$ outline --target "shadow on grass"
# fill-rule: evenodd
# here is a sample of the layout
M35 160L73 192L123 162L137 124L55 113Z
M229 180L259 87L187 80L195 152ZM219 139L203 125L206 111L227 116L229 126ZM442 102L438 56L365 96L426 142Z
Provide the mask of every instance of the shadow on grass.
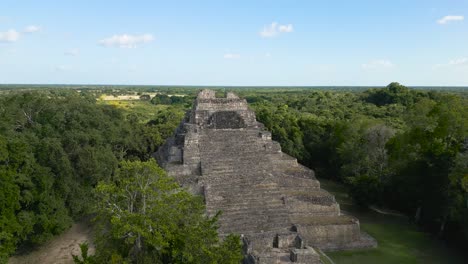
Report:
M335 252L330 252L326 254L337 264L341 263L345 264L352 263L366 264L367 263L408 263L466 263L461 255L461 253L448 247L442 242L430 236L429 234L419 231L416 226L410 223L406 217L393 215L384 215L371 210L361 208L355 205L352 200L348 195L344 186L328 180L319 179L322 187L334 195L342 210L351 214L359 219L361 225L361 229L375 238L378 242L378 248L366 250L358 250Z

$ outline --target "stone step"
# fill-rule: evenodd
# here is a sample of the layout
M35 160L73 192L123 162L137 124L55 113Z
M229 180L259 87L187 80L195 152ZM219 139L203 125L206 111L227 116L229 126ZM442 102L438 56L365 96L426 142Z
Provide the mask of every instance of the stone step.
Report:
M202 160L214 162L224 162L229 163L230 161L234 162L265 161L273 162L274 161L284 161L288 160L292 161L296 161L296 159L287 155L279 153L262 151L261 152L257 151L235 150L218 151L210 150L209 154L201 152L200 156ZM233 159L234 156L237 159ZM254 160L250 159L254 158Z
M211 190L212 193L218 194L229 193L227 194L238 192L246 193L247 192L253 192L259 194L261 191L254 190L250 190L250 188L257 188L263 191L268 191L281 193L275 189L280 187L279 184L272 182L267 182L268 179L260 178L250 180L240 179L232 180L234 179L225 178L227 179L207 180L200 181L205 184L205 186L209 185L210 187L206 190Z
M273 194L269 195L263 194L260 196L253 194L247 194L242 198L238 198L236 193L226 193L225 195L213 194L214 193L205 196L207 201L207 206L213 207L226 206L261 206L266 206L270 207L274 205L283 206L287 203L288 204L306 204L328 206L332 205L337 204L333 197L334 196L321 195L305 197L295 197L287 196L283 194Z
M214 175L219 174L219 176L225 177L224 174L227 173L233 173L242 174L249 173L254 175L259 174L263 174L261 170L266 170L266 166L259 165L254 163L248 164L245 163L240 166L241 165L219 164L207 164L202 161L201 165L201 169L204 175L208 174L212 174ZM258 173L253 173L252 170L254 170Z
M271 143L260 142L256 140L250 140L243 141L245 140L241 138L236 141L232 142L226 141L228 142L202 142L204 141L199 142L198 149L205 153L209 153L216 150L221 150L225 151L234 150L242 151L257 150L266 150L271 149L271 147L275 145L270 145Z
M259 202L255 203L254 202L238 203L219 203L209 202L206 206L206 210L211 212L216 211L233 212L237 211L242 212L249 211L256 212L270 210L281 210L279 209L285 210L286 208L284 204L280 201L275 202L274 200L269 203L263 203Z
M205 196L214 201L233 202L242 201L249 202L247 201L264 200L268 201L275 200L279 200L286 196L281 192L274 189L268 189L262 188L262 192L251 191L236 187L228 190L216 189L205 189ZM321 196L316 196L311 196L310 195L311 199L318 197L330 197L325 195ZM309 198L308 197L302 200Z
M291 180L296 181L300 181L301 184L295 185L298 187L304 187L303 183L308 183L319 186L319 182L315 178L297 177L294 175L290 175L283 173L279 171L268 171L266 168L255 172L250 169L246 168L239 168L236 170L230 168L228 169L226 168L225 172L221 173L210 171L204 170L203 176L201 178L205 180L209 180L212 179L213 181L217 179L230 180L247 179L268 178L275 179L276 182L286 181ZM272 169L272 167L269 168Z
M306 188L301 188L296 191L292 191L287 187L283 187L275 183L270 183L260 180L255 182L231 181L225 180L229 184L225 185L220 183L212 182L208 183L210 187L205 187L205 195L215 200L220 199L231 199L234 197L240 196L246 199L253 197L254 199L267 198L273 198L280 199L283 197L296 197L301 200L308 200L313 201L317 199L335 201L334 196L318 188L310 188L303 190ZM255 190L251 190L250 188L255 188Z
M240 212L235 213L225 212L221 214L219 221L222 223L227 222L232 224L242 222L256 223L260 222L280 224L281 225L288 224L290 219L287 213L285 212L282 213L271 210L272 211L265 212L265 214L256 213L252 211Z
M251 143L250 145L237 148L228 147L222 148L214 146L209 146L205 148L199 148L201 157L207 157L226 160L233 157L227 156L216 156L217 153L221 153L242 154L249 155L260 154L264 154L261 156L257 156L257 158L270 159L285 159L296 160L295 158L281 152L275 151L269 148L265 149L263 145L261 146L256 146L255 143ZM238 156L237 158L241 159L245 158L245 156Z
M257 204L249 203L242 203L234 204L230 203L222 204L216 204L209 202L206 207L207 212L212 212L221 211L225 213L225 214L229 213L233 214L250 212L248 213L256 214L260 212L272 212L276 211L280 214L283 210L285 213L287 209L286 206L281 203L277 202L272 202L268 204L262 203L255 203Z
M277 200L279 201L285 196L283 193L272 190L271 193L267 193L268 190L265 190L265 193L247 192L242 192L242 189L234 188L230 190L213 190L205 191L206 195L205 196L209 198L209 200L225 202L229 203L234 202L238 202L247 203L252 201L261 200L265 200L269 202L273 200Z
M249 154L249 153L238 152L234 153L226 153L218 152L211 155L201 155L201 159L202 165L209 166L233 166L237 168L242 167L248 165L255 164L259 166L270 166L277 162L286 162L287 160L280 157L276 157L275 159L266 157L261 157L258 152ZM242 158L232 158L238 155L242 155ZM219 157L222 155L228 155L225 157Z
M267 199L259 199L255 200L253 199L237 201L233 200L221 200L207 199L206 206L207 210L228 210L232 211L251 210L257 211L264 210L269 210L273 209L277 210L280 209L287 208L283 201L275 197Z
M351 225L359 223L357 219L351 216L341 214L337 216L314 216L316 215L310 216L306 215L294 216L290 216L291 221L297 224L305 226L314 226L341 225Z
M273 252L269 253L274 257L276 261L275 263L281 264L294 263L290 258L290 254L289 250L282 250L278 252L271 251Z
M275 220L280 220L279 222L282 224L289 222L289 215L285 212L277 212L273 210L268 211L263 211L263 213L257 213L253 211L238 212L234 213L226 212L222 212L220 219L221 222L228 222L235 223L239 221L258 222L262 222L262 221L271 223L278 222Z
M259 135L261 131L257 129L245 130L211 130L207 129L209 130L203 130L200 134L201 138L205 137L208 138L218 139L229 138L233 138L242 135L246 137L253 137L260 138Z
M265 170L270 172L279 171L284 171L284 167L291 168L296 168L298 163L294 160L277 160L275 161L259 160L255 157L251 157L252 161L240 161L228 160L224 161L214 160L208 162L209 159L203 158L200 161L202 170L207 173L223 170L231 171L234 170L245 170L257 173L259 171ZM313 177L313 174L309 174L300 171L296 171L291 173L292 175L305 176Z
M234 148L240 146L247 145L247 143L255 143L259 145L262 144L276 144L272 142L274 141L265 141L258 137L245 136L241 135L235 135L237 136L232 136L221 138L220 138L216 136L206 137L201 136L198 141L206 144L201 145L202 147L213 146L211 145L220 146L229 146Z
M267 197L278 196L278 198L285 197L303 197L302 200L307 199L308 196L312 199L316 197L329 197L329 199L334 200L334 196L325 191L324 191L317 187L313 186L306 188L302 187L292 191L289 186L284 186L279 183L269 182L264 179L259 179L250 181L242 180L234 180L226 179L225 183L214 181L206 182L206 180L200 181L205 184L205 190L206 194L215 197L230 198L228 197L241 195L259 197L265 196Z
M261 223L253 221L238 221L237 223L233 222L226 223L224 224L221 220L219 229L220 233L235 233L240 234L255 233L266 232L276 230L282 230L287 228L291 225L286 221L276 222L278 221L261 222Z
M268 152L256 147L252 149L252 142L251 146L247 147L233 148L221 148L223 149L216 147L209 147L205 150L200 149L201 156L206 157L222 159L226 160L229 157L223 156L217 156L214 154L218 153L222 153L239 154L239 153L247 155L254 155L254 153L258 153L256 154L262 153L266 155L277 155L280 153L268 153ZM238 158L242 158L244 157L240 157Z
M215 152L209 155L201 154L201 161L210 164L214 165L219 164L237 165L237 166L245 164L250 164L250 163L262 165L266 162L269 162L277 160L282 160L282 157L274 157L272 158L268 157L264 157L258 156L263 153L254 152L250 153L242 152L234 152L230 153L224 152ZM242 155L242 158L238 158L232 159L238 155ZM221 155L228 155L222 158Z
M236 206L240 207L247 206L253 207L254 206L263 206L284 205L283 196L275 195L269 196L255 197L254 195L250 195L247 197L242 199L236 198L237 194L232 193L231 197L227 196L217 196L213 195L205 196L207 201L207 206L217 207L218 206Z
M307 217L336 217L340 216L340 213L335 211L315 211L317 212L301 213L290 213L290 217L298 217L302 216Z
M207 210L206 211L210 213L214 213L220 211L224 213L225 214L247 214L245 213L253 214L257 214L260 212L270 212L274 213L276 211L285 210L286 208L282 205L279 204L266 207L262 204L256 205L243 204L245 205L239 204L235 205L231 204L227 205L214 205L214 206L210 204L210 205L207 206Z
M207 212L214 212L218 211L229 212L244 212L251 211L254 213L261 211L271 210L271 211L283 209L287 209L282 203L278 202L272 202L268 204L262 203L235 203L217 203L209 202L206 207Z
M233 171L227 171L223 173L215 172L204 173L202 177L200 177L203 181L215 184L221 184L225 182L225 185L233 186L230 183L240 182L241 184L242 181L255 183L259 179L263 180L267 179L271 179L271 181L275 180L273 174L265 172L255 173L250 172L252 171L246 171L239 170L235 172ZM202 172L206 172L203 169Z

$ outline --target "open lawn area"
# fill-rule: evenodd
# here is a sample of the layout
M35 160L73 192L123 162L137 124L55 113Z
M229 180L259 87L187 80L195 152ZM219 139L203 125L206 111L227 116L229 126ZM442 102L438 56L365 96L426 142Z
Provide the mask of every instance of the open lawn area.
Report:
M149 101L135 100L99 100L98 103L110 105L126 110L128 114L132 113L137 115L140 122L145 123L152 119L158 112L167 109L170 105L154 105Z
M423 232L419 231L415 225L411 224L405 216L380 214L371 210L361 209L353 204L351 199L346 193L346 189L342 186L334 182L326 180L320 180L322 187L335 195L337 200L340 204L342 210L356 216L360 221L362 230L374 237L378 242L378 248L366 250L359 250L335 252L328 252L327 254L336 264L365 264L396 263L400 264L405 263L467 263L463 258L460 252L449 248L442 242Z

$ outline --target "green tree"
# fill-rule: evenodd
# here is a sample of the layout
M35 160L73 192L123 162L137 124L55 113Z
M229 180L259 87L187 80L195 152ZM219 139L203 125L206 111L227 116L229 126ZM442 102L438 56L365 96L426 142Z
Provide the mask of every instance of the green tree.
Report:
M455 222L460 224L461 229L466 239L468 239L468 161L468 144L465 143L464 150L456 155L449 177L450 179L450 187L449 191L450 199L452 202L449 209L449 219Z
M172 103L171 97L165 94L158 94L151 99L151 103L153 104L160 105L158 104L167 105L173 104Z
M72 254L72 257L75 264L92 264L96 263L95 260L94 256L91 256L88 254L89 246L86 242L79 244L81 254L80 256Z
M99 181L109 181L115 173L119 161L126 159L147 159L163 141L157 127L127 120L122 110L111 106L97 104L91 93L78 93L74 91L57 89L28 92L14 92L0 96L0 255L3 259L15 251L16 247L22 245L39 245L71 226L73 220L90 212L91 206L94 202L91 195L93 189ZM179 123L176 116L166 122Z
M424 95L408 88L407 87L396 82L391 82L386 88L382 89L378 89L367 91L367 95L366 100L371 103L373 103L379 106L382 106L390 104L401 104L405 106L410 106L416 102L418 98L424 96Z
M351 195L359 204L364 206L381 203L382 188L383 184L387 179L390 173L388 162L388 155L386 145L389 139L394 135L394 130L382 124L377 124L373 121L364 119L344 123L343 129L338 134L341 139L337 147L338 158L341 164L340 173L341 177L350 185Z
M459 173L455 173L454 167L467 137L468 121L468 113L465 102L461 97L451 96L445 96L438 101L433 101L429 99L425 99L415 104L406 117L408 129L395 137L390 144L391 162L396 171L390 183L390 190L393 195L388 197L394 206L414 214L416 221L438 232L443 233L447 222L451 220L451 212L457 204L456 193L462 190L461 186L462 178ZM452 181L448 175L453 174Z
M97 240L97 257L99 261L109 262L113 259L126 260L135 263L218 263L221 258L227 263L239 263L242 257L239 237L228 237L224 243L219 241L217 233L217 217L209 218L204 215L204 205L201 198L193 196L181 188L158 167L154 160L146 162L136 161L132 162L124 161L120 163L120 168L110 183L100 182L96 189L98 197L98 218L103 226L100 230ZM237 241L234 247L233 240Z

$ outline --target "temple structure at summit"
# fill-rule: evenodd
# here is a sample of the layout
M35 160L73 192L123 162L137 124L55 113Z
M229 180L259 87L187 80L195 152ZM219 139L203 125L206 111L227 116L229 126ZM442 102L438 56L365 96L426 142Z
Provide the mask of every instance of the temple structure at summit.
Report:
M244 243L245 263L321 263L317 250L340 250L357 248L376 247L376 240L361 232L358 219L342 213L333 195L322 189L312 170L300 165L296 159L282 152L279 143L272 140L271 135L256 119L254 111L250 110L246 101L229 92L224 98L217 98L213 90L202 90L194 102L193 107L174 134L159 150L155 155L161 166L182 185L194 193L204 196L207 213L212 216L221 210L219 233L223 236L232 233L240 234Z

